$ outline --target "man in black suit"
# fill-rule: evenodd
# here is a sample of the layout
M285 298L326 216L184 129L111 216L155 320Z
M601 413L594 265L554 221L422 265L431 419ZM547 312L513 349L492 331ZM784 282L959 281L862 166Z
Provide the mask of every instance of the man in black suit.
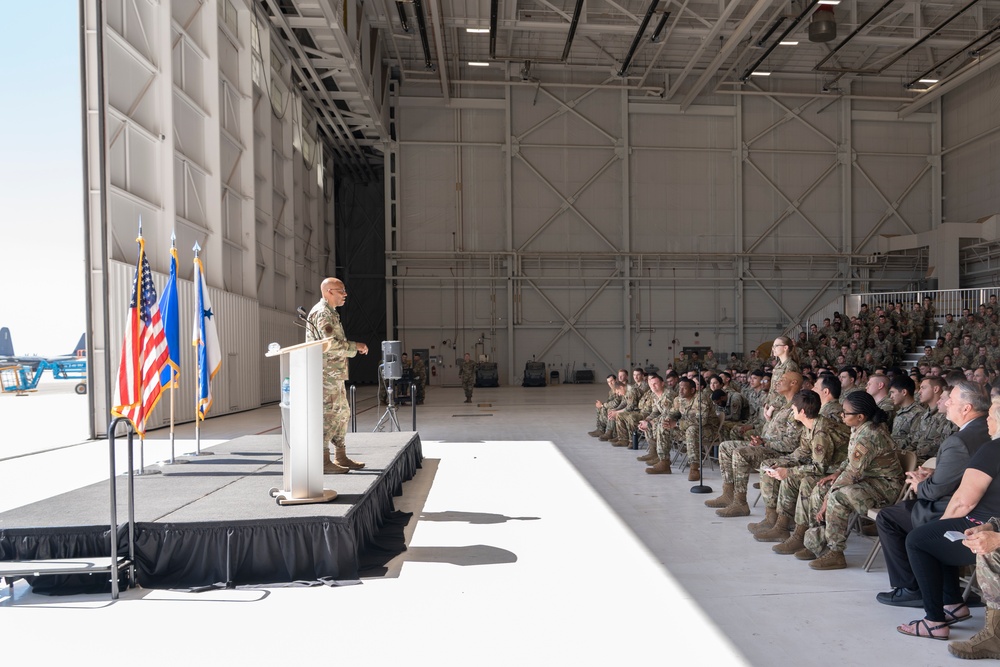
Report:
M938 451L935 469L920 468L907 474L907 482L916 495L915 499L903 501L880 511L876 523L893 591L879 593L876 597L878 602L892 606L923 607L922 597L908 559L905 542L908 533L918 526L941 517L952 495L958 487L971 456L990 439L985 417L990 406L990 398L977 383L963 380L954 384L946 405L947 418L960 429L942 442Z

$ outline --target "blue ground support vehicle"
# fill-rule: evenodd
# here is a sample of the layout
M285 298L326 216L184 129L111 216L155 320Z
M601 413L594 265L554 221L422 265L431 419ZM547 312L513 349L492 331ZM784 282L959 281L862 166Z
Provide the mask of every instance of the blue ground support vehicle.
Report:
M0 368L0 386L4 392L13 392L19 394L34 390L45 371L50 371L54 379L67 380L78 380L74 390L78 394L86 394L87 390L86 378L87 374L87 362L85 357L68 357L56 359L39 360L34 367L19 364Z

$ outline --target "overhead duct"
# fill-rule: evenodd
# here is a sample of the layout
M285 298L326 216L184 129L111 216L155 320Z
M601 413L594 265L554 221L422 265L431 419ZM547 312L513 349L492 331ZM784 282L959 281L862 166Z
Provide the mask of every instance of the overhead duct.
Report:
M811 19L808 30L808 37L811 42L824 43L836 39L837 35L837 26L833 7L829 5L821 5L815 11Z

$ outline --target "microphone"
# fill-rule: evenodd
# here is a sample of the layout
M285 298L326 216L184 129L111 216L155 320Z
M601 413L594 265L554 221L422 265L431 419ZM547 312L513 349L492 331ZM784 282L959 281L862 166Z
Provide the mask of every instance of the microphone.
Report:
M300 325L318 340L323 338L319 333L314 324L308 320L308 312L301 306L296 307L296 312L298 315L298 319L305 324Z

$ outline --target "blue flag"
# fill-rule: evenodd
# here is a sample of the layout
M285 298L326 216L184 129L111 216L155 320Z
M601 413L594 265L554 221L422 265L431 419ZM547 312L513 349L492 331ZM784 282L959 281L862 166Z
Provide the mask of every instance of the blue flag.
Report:
M179 315L178 311L177 280L177 264L178 258L176 248L172 247L170 251L171 255L170 274L169 280L160 297L159 307L169 353L168 365L164 369L161 376L161 387L172 387L171 383L172 373L176 372L178 378L180 373Z
M197 418L204 420L212 404L211 380L220 369L222 360L215 318L204 274L204 269L197 254L194 259L194 284L196 300L193 336L193 345L197 348L198 387Z

